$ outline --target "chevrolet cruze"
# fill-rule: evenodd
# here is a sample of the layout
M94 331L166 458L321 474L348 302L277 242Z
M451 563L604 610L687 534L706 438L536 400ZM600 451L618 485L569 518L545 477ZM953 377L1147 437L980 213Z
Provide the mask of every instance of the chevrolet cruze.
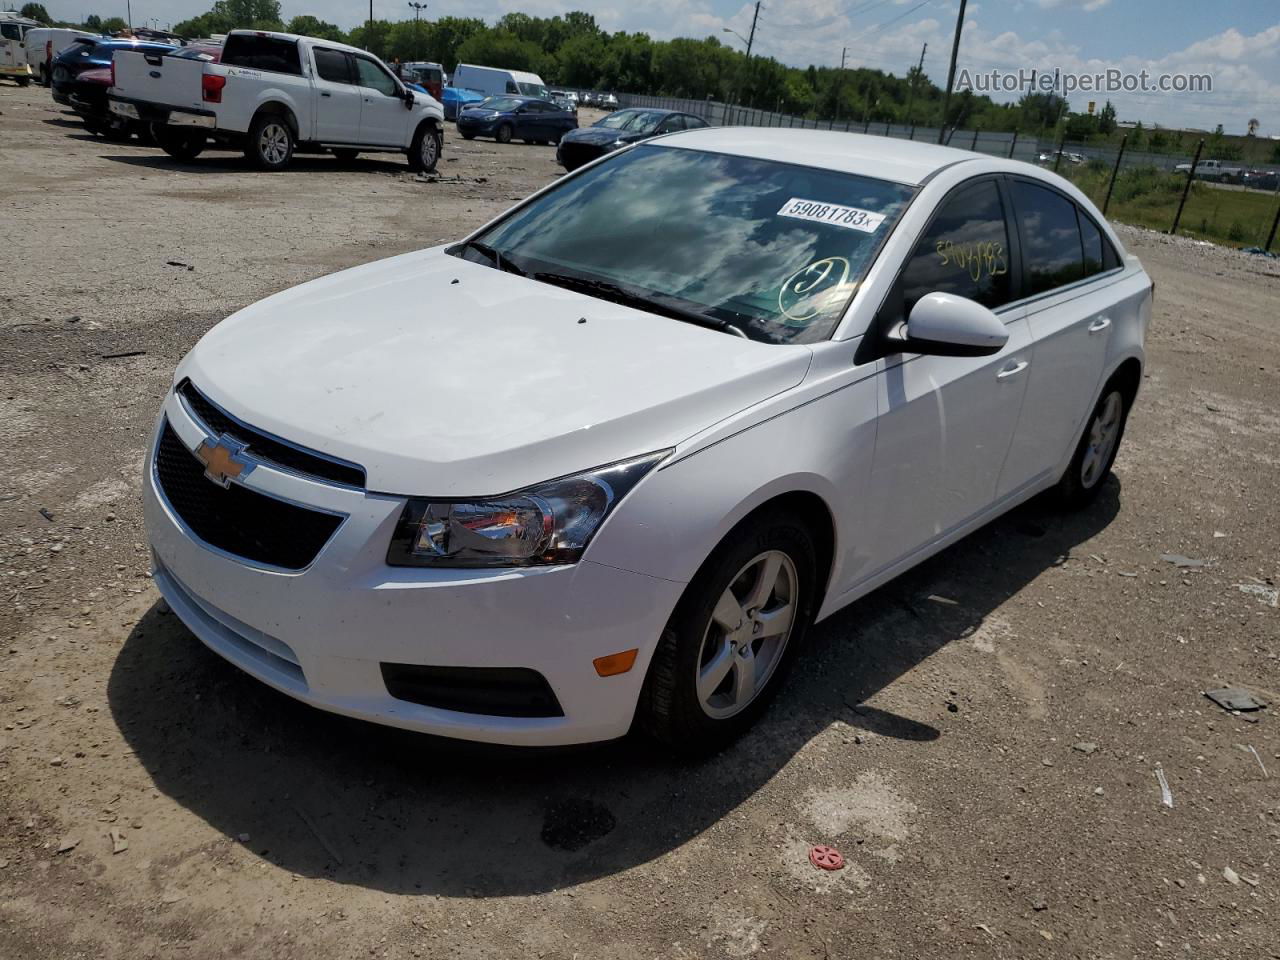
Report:
M632 145L559 180L461 241L358 267L279 293L220 322L180 364L161 412L145 470L146 514L158 588L192 632L217 653L280 691L327 710L433 734L512 744L562 744L618 737L637 726L680 751L712 750L744 731L764 709L813 624L1024 500L1053 489L1066 506L1086 504L1107 478L1141 380L1153 284L1091 202L1065 180L1031 165L918 143L819 131L705 128Z

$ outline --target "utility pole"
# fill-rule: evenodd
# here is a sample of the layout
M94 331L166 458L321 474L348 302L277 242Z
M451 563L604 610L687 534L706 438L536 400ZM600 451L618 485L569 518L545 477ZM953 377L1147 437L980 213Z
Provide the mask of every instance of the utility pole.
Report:
M752 23L748 37L746 51L746 59L744 65L744 72L748 81L750 74L750 66L751 54L760 8L760 0L756 1L754 10Z
M419 2L415 2L415 0L409 0L409 6L415 9L415 26L419 21L419 17L422 10L427 8L428 4Z
M912 81L909 90L909 97L906 110L906 120L908 124L912 124L912 109L916 85L922 72L923 63L927 49L927 42L923 44L917 69L917 74L912 77Z
M940 145L944 143L949 109L949 105L953 89L959 45L961 36L967 0L960 0L960 3L949 66L948 75L938 141Z
M835 101L834 120L838 120L840 111L840 94L842 90L847 53L847 47L843 47L840 68L837 80Z

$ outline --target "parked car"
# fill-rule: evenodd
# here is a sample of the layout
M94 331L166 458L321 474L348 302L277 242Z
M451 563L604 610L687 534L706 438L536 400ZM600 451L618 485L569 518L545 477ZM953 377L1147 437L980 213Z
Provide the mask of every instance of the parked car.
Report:
M442 101L444 71L441 65L433 62L416 61L402 63L398 75L404 81L417 83L423 87L425 91L438 101Z
M1241 183L1249 188L1269 191L1276 190L1280 183L1280 174L1275 171L1261 170L1248 170L1241 176Z
M1052 165L1058 162L1058 157L1061 156L1061 160L1073 165L1079 165L1085 163L1085 157L1081 154L1073 152L1059 151L1046 151L1040 153L1037 158L1037 162L1043 165Z
M576 114L541 98L500 96L489 98L477 105L465 107L458 115L457 130L464 139L472 139L478 136L492 137L500 143L508 143L516 137L528 143L557 143L570 131L577 129Z
M32 78L32 70L28 60L25 36L29 31L44 26L38 21L24 17L11 11L0 11L0 77L11 79L20 86L28 86Z
M144 43L131 39L119 39L103 37L79 37L53 59L51 92L54 101L63 105L75 108L72 96L77 78L84 72L90 70L110 69L117 51L132 51L147 55L158 56L177 49L169 44Z
M24 40L27 60L34 77L41 85L48 86L52 83L52 66L54 58L79 38L96 39L96 35L86 31L67 28L38 27L28 30Z
M210 140L239 149L262 170L284 170L297 150L316 152L329 151L346 160L362 152L405 152L414 170L433 171L442 151L442 108L436 99L409 89L377 58L357 48L324 40L274 32L234 30L227 36L219 63L120 52L115 59L116 84L109 96L113 114L156 125L162 148L177 159L194 160Z
M213 327L178 366L147 453L142 497L156 585L170 607L206 646L279 691L326 710L432 734L518 744L564 744L620 737L634 726L687 753L714 750L744 732L763 711L813 625L1041 491L1078 508L1103 492L1142 378L1152 282L1090 200L1066 180L1024 164L921 143L820 130L697 129L635 146L553 184L461 241L357 267L267 298Z
M619 104L617 97L612 93L608 93L603 96L600 101L600 105L603 109L610 110L615 110L618 108Z
M576 114L578 107L576 97L571 97L569 91L557 90L551 90L549 94L549 100L563 109Z
M589 127L579 129L561 139L557 151L557 161L567 170L573 170L607 153L632 143L658 135L708 126L705 121L694 115L664 109L648 108L631 108L610 114Z
M1237 165L1229 165L1218 159L1201 160L1195 169L1195 178L1205 180L1238 182L1244 173L1243 168ZM1177 164L1174 169L1176 173L1189 173L1192 168L1192 164L1188 162Z
M536 74L530 72L510 70L459 63L450 80L452 85L479 91L489 96L506 94L549 99L549 91L544 81Z
M456 121L459 109L468 105L482 102L488 96L477 91L451 86L443 87L441 100L445 119Z

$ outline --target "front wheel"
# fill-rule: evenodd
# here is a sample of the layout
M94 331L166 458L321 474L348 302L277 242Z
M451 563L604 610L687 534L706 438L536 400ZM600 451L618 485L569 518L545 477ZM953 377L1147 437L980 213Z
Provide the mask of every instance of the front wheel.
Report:
M411 169L419 173L431 173L435 171L442 150L442 133L428 124L424 124L416 132L408 152L408 159Z
M17 77L16 80L18 86L24 88L28 86L30 82L31 77Z
M1126 425L1130 401L1120 386L1113 382L1105 387L1091 414L1072 459L1057 487L1058 495L1063 504L1072 508L1085 506L1097 496L1112 468Z
M746 731L766 708L812 619L817 576L816 549L809 529L790 513L764 513L729 536L706 563L685 591L659 642L641 695L638 720L643 729L677 753L697 756L719 750Z
M287 168L292 158L295 142L292 130L284 117L278 114L265 114L255 119L250 129L245 149L245 155L255 166L264 171L281 171Z

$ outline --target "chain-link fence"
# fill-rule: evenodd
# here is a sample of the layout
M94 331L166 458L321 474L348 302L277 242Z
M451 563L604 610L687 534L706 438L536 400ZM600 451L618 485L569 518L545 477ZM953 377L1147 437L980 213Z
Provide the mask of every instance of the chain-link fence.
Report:
M1126 149L1127 135L1118 147L1048 140L1016 133L958 129L948 131L943 141L953 147L1029 162L1048 168L1070 180L1113 220L1244 248L1272 250L1280 222L1280 165L1245 168L1242 164L1210 163L1204 158ZM708 100L626 94L617 94L620 106L665 108L695 114L713 125L727 125L832 130L938 143L939 128L850 119L824 121Z

